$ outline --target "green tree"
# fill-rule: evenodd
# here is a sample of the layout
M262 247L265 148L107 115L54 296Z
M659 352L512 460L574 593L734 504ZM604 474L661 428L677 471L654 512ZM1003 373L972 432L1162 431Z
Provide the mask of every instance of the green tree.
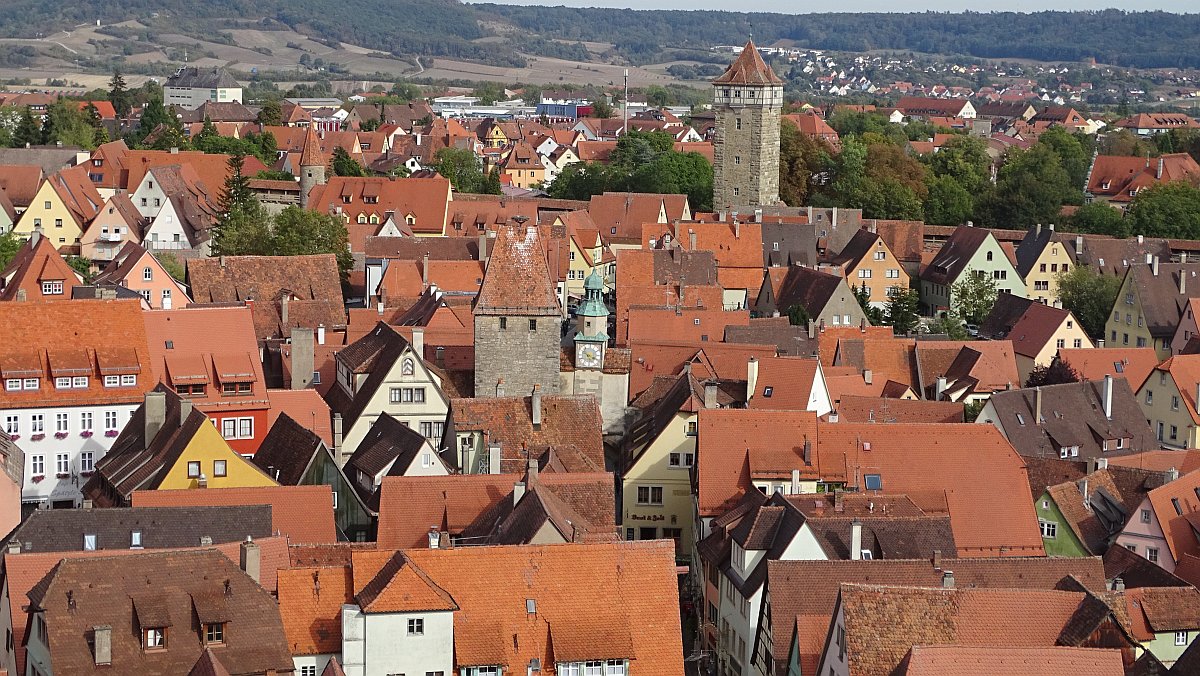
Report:
M1062 207L1076 190L1057 153L1047 144L1036 144L1026 151L1011 150L1008 160L1000 170L995 191L981 200L975 216L988 227L1025 228L1034 223L1054 223Z
M559 199L587 200L593 195L619 190L622 186L618 172L608 165L594 162L578 162L566 166L554 180L548 191L551 197Z
M1060 164L1067 174L1072 189L1065 204L1082 204L1083 192L1091 160L1090 144L1082 138L1081 134L1071 134L1061 127L1052 127L1041 133L1037 143L1049 146L1058 155Z
M807 326L812 319L804 306L797 304L791 306L787 309L786 314L789 319L789 324L793 326Z
M1119 238L1125 238L1130 236L1129 222L1120 210L1114 208L1103 202L1094 202L1082 206L1069 218L1066 224L1066 230L1072 232L1109 235Z
M988 188L990 181L991 159L987 152L987 146L982 140L974 137L959 136L949 140L935 153L928 155L924 158L934 176L950 178L963 188L968 194L975 195L982 193Z
M272 98L264 102L257 116L257 122L262 125L271 126L277 126L282 125L282 110L280 100Z
M608 119L614 117L615 113L614 107L605 97L599 97L591 101L592 111L592 116L601 119Z
M966 330L962 319L954 313L950 313L945 316L935 318L928 326L928 333L938 335L944 335L951 340L965 340L970 337Z
M920 323L919 312L919 293L914 289L897 289L890 298L884 311L884 323L892 326L895 334L900 335L906 335L917 330Z
M233 154L228 161L230 173L226 180L219 198L220 213L212 233L212 250L214 255L269 255L271 251L270 217L249 187L249 179L243 174L245 156Z
M67 263L74 271L80 275L85 283L89 283L94 276L92 272L92 263L89 259L79 256L69 256L65 258Z
M6 268L23 245L24 240L11 230L0 235L0 269Z
M1131 204L1127 217L1132 232L1151 237L1190 239L1200 239L1200 189L1179 181L1167 183L1160 183L1138 193Z
M186 275L186 268L180 259L173 254L167 253L156 253L155 257L159 263L168 274L177 281L184 282Z
M89 149L93 149L97 132L87 114L74 102L64 98L60 98L47 108L43 131L44 142L52 144L60 143L64 146L71 146Z
M391 95L403 103L412 101L421 98L421 91L420 87L412 83L406 82L396 82L391 91Z
M118 119L124 119L129 116L132 109L132 96L128 89L124 78L120 71L115 69L109 84L108 99L112 104L117 115Z
M271 238L271 250L273 255L288 256L332 253L336 255L340 272L345 276L353 265L353 257L347 245L348 235L343 220L337 216L304 209L297 206L288 206L274 217Z
M976 325L981 324L991 311L998 295L997 289L994 281L990 276L970 271L951 287L951 303L954 313L966 323Z
M648 105L653 108L661 108L670 104L671 98L671 94L666 88L659 85L650 85L645 89L644 94Z
M504 89L499 83L493 82L486 82L477 87L473 90L472 95L479 98L482 105L492 105L497 101L502 99L504 95Z
M951 176L943 175L929 178L928 191L924 204L925 223L938 225L961 225L969 219L973 212L973 202L971 193Z
M438 150L435 156L434 169L442 176L448 179L456 191L464 193L482 194L488 192L485 188L486 178L480 160L472 150L447 147Z
M880 308L873 306L870 301L870 291L865 284L858 286L853 286L852 291L857 301L867 318L868 322L872 325L881 325L884 321L884 310Z
M25 147L31 145L39 145L42 141L42 127L41 123L33 114L29 107L25 107L17 124L17 126L12 135L12 144L16 147Z
M801 133L792 121L785 120L781 123L780 136L780 163L779 174L780 198L790 206L806 206L810 194L818 187L817 183L831 168L833 153L831 148L822 140Z
M628 179L627 189L634 192L673 194L686 194L692 209L699 211L712 211L714 176L712 164L704 157L695 152L681 153L671 151L662 154L651 163L638 167Z
M1061 360L1056 357L1048 366L1035 366L1026 380L1025 387L1038 387L1057 384L1075 383L1081 381L1081 376L1066 362Z
M362 177L368 175L363 166L356 161L343 147L339 146L334 149L332 156L332 166L333 172L337 176Z
M903 150L873 135L878 141L869 143L852 137L845 140L838 156L835 177L820 206L838 206L862 209L866 218L921 220L923 216L922 198L925 194L925 168L915 159L905 154Z
M161 96L153 96L148 100L143 109L137 137L139 142L161 125L171 126L175 120L163 103Z
M1069 271L1058 276L1058 299L1064 308L1072 312L1085 330L1094 339L1103 339L1107 320L1115 304L1121 285L1121 279L1115 276L1101 275L1084 266L1076 266Z

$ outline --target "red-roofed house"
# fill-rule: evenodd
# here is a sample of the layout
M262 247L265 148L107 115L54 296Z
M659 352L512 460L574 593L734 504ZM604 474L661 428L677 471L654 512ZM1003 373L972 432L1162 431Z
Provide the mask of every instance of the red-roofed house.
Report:
M417 236L444 236L447 217L447 206L451 199L450 180L440 177L429 178L331 177L327 183L315 186L308 195L309 208L327 213L340 215L347 223L370 224L383 224L391 213L398 222L404 221Z
M1094 159L1086 188L1087 201L1100 201L1125 209L1141 190L1160 183L1175 181L1200 181L1200 165L1188 153L1164 154L1157 158L1129 157L1100 155Z

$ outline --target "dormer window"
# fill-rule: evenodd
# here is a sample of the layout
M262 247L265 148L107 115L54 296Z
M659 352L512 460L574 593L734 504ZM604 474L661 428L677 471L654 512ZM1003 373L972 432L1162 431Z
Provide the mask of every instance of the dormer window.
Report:
M142 636L143 650L146 651L166 649L166 637L167 639L166 627L152 627L143 629Z
M224 632L224 622L215 622L213 623L208 623L204 625L204 637L206 645L217 644L221 644L225 641L223 640Z
M43 281L41 286L43 295L62 295L64 292L64 284L62 280L46 280L48 281Z

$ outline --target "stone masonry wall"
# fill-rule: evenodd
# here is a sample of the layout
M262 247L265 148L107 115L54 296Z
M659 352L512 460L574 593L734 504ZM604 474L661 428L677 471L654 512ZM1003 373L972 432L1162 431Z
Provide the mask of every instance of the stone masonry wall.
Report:
M499 379L504 379L504 396L529 396L535 384L540 384L542 393L548 395L559 394L561 316L536 316L508 315L506 329L500 329L500 316L476 315L475 320L475 397L491 397L496 395L496 384ZM529 322L532 318L537 321L537 330L530 330Z

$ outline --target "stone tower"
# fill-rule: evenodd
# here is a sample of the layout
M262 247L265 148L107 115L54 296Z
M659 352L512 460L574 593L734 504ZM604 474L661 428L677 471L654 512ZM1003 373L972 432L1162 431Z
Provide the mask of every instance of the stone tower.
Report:
M716 122L716 136L714 146L714 211L738 206L773 206L779 202L778 174L781 112L783 101L783 82L763 60L751 39L746 45L740 55L722 75L713 81Z
M603 299L604 281L594 269L585 281L585 298L576 311L578 330L574 338L576 353L576 368L598 370L603 369L608 337L607 332L609 311Z
M299 166L300 205L302 209L308 207L309 193L314 186L324 184L326 180L326 157L320 146L320 140L311 125L308 130L302 150Z
M500 227L473 311L475 332L475 397L529 396L537 384L542 394L557 394L560 388L559 375L563 319L554 281L550 277L546 256L536 226L520 224Z

